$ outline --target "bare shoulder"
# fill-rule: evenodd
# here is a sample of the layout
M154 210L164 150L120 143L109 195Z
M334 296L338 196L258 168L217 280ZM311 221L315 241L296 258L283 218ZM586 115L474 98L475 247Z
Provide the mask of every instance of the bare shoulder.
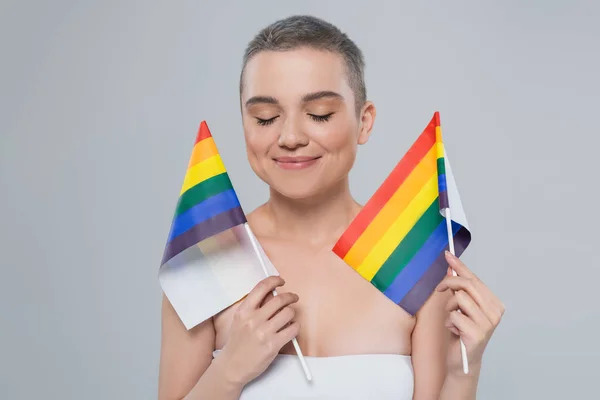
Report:
M171 304L163 293L161 320L162 324L159 377L159 399L178 399L183 398L189 393L212 362L212 353L215 347L215 333L212 317L188 331L179 318Z
M273 231L273 226L271 225L267 216L266 204L264 204L259 206L255 209L246 215L248 223L252 229L253 232L258 239L267 235L268 233Z

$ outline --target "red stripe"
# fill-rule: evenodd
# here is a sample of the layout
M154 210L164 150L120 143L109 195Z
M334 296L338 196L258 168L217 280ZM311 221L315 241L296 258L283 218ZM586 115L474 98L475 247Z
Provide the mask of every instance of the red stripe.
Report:
M441 126L440 122L440 118L439 113L437 110L434 114L434 118L433 118L435 122L434 123L434 128L438 126Z
M212 136L208 127L206 121L202 121L200 125L195 143L196 144L202 140L208 138L212 137Z
M408 151L395 167L383 183L369 200L358 214L332 249L340 258L344 258L347 253L371 222L427 153L435 143L436 138L435 131L434 117Z

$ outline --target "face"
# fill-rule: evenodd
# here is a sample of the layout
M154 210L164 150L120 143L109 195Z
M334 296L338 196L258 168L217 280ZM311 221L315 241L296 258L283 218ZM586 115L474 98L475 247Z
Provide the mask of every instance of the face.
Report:
M244 87L241 97L242 115L248 158L254 172L274 190L286 197L297 199L314 197L345 181L355 160L357 145L367 142L375 116L374 106L369 102L356 115L354 95L348 83L343 60L340 55L306 48L283 52L261 52L248 62L244 75Z

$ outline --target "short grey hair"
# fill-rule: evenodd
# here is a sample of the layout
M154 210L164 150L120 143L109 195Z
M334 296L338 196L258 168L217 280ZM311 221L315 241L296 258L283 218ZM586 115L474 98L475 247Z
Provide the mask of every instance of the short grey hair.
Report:
M349 86L353 91L355 99L355 106L357 117L367 98L366 88L364 78L364 71L365 65L363 53L349 37L334 25L317 17L306 15L294 15L277 21L262 29L248 44L244 54L240 79L240 97L243 89L244 72L247 64L255 55L263 51L287 51L305 47L332 52L341 55L345 62Z

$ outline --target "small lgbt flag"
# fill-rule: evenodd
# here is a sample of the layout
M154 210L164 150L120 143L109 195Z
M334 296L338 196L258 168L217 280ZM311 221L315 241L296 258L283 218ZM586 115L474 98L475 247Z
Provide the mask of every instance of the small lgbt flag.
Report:
M443 252L449 248L448 232L445 217L448 207L451 212L451 223L456 257L460 256L471 242L471 236L451 169L442 141L439 113L435 112L433 118L405 155L351 223L335 245L332 251L391 300L413 316L422 306L446 274L448 265Z
M277 276L277 272L252 234L237 196L206 122L201 122L182 187L164 252L159 273L159 279L162 289L187 329L191 328L244 297L266 274ZM266 263L267 271L261 270L260 255ZM256 253L252 241L257 245L260 256Z

